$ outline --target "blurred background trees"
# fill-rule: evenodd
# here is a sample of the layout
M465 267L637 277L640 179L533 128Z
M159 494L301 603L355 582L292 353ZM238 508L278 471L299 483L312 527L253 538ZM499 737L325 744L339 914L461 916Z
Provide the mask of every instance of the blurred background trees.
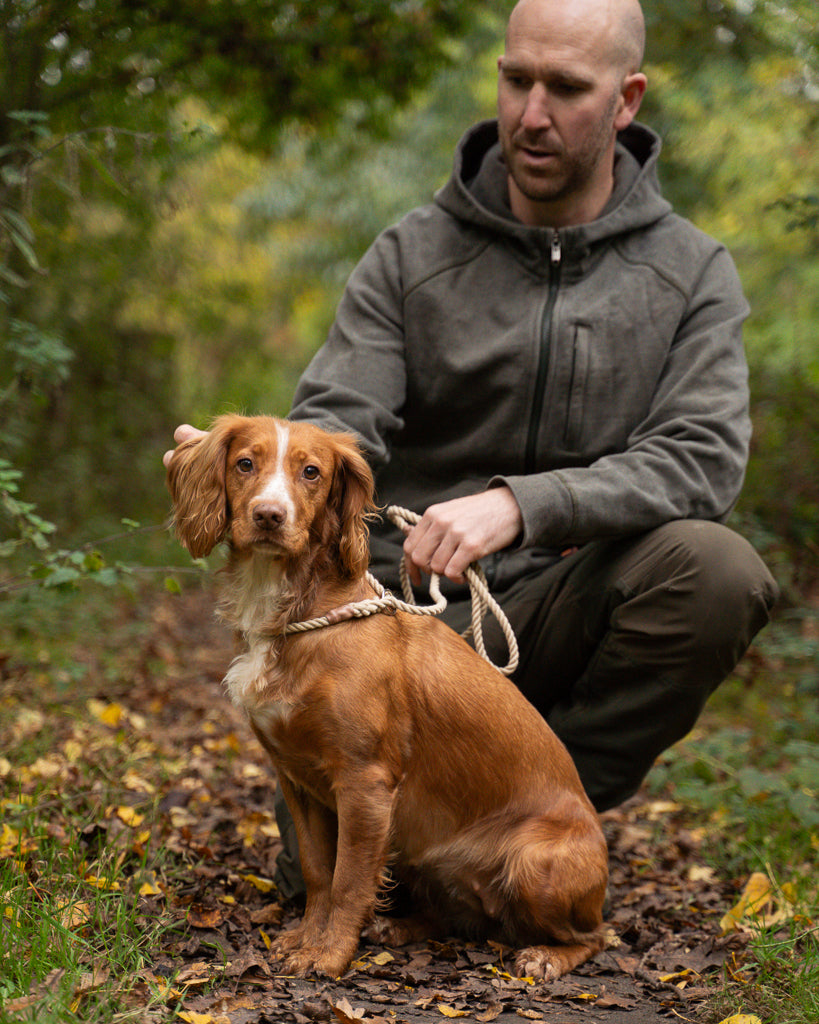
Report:
M70 540L92 538L125 516L160 524L167 509L160 458L178 421L202 424L224 409L286 413L298 374L323 339L348 272L377 232L412 206L428 200L449 174L453 149L465 126L494 112L495 66L509 5L465 0L390 0L289 3L279 0L139 2L124 0L0 0L0 442L1 542L32 528L30 502ZM817 562L819 387L819 18L814 0L647 0L649 94L641 116L665 139L660 171L665 190L680 211L730 246L754 310L746 332L754 389L755 450L738 517L759 546L780 550L794 579L812 575Z

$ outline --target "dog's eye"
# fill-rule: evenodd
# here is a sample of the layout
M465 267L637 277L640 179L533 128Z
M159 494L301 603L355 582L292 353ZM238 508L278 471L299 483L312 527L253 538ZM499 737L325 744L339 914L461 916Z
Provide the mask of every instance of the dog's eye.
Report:
M303 477L308 480L316 480L320 475L320 470L314 465L306 465L303 470Z
M250 473L253 469L253 461L249 458L240 458L237 462L237 468L242 473Z

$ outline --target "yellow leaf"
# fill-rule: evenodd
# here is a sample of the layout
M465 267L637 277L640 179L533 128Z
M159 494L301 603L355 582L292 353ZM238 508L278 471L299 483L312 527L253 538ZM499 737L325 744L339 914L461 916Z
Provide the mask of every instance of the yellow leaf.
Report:
M656 820L663 817L668 814L676 812L682 809L682 805L676 802L658 800L650 801L639 809L646 812L649 820Z
M123 823L130 827L138 827L144 820L144 816L136 812L134 808L129 806L119 806L116 810L116 815Z
M118 726L122 719L124 711L123 707L117 703L108 703L91 697L87 702L87 707L90 714L95 718L104 724L113 727Z
M23 833L18 832L5 823L0 831L0 859L13 858L21 854L29 853L37 849L36 841L24 837Z
M443 1003L438 1003L437 1008L441 1014L448 1018L455 1018L467 1016L467 1011L463 1010L458 1010Z
M696 973L690 969L685 969L681 971L660 976L660 981L667 983L670 982L675 982L691 978Z
M372 957L372 963L378 966L383 966L393 961L394 959L393 955L387 951L383 951Z
M214 1019L209 1013L202 1014L192 1011L177 1011L177 1016L188 1024L215 1024Z
M272 941L264 930L260 928L259 931L262 939L265 945L266 949L271 949Z
M84 882L102 890L115 891L120 891L121 887L120 883L109 879L93 875L85 875Z
M741 1014L735 1014L723 1020L720 1024L762 1024L762 1023L759 1017L753 1014Z
M270 892L275 887L275 883L268 879L251 874L247 874L240 877L249 882L255 887L264 893Z
M724 936L733 931L738 929L743 918L758 914L763 907L773 899L773 893L770 881L766 875L760 872L754 872L749 878L737 904L724 915L720 922L721 935Z
M11 764L5 757L0 757L0 778L4 777L8 775L12 774L13 769Z
M148 880L143 882L139 888L138 893L141 896L158 896L163 895L162 889L157 885L155 875L152 871L151 874L152 877Z

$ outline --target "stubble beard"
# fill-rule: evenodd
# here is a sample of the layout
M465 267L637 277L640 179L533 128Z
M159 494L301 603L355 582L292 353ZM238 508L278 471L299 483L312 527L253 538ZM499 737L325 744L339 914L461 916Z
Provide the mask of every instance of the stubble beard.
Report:
M567 152L565 146L549 142L548 149L554 152L556 163L555 168L542 174L526 171L524 157L518 158L519 147L530 146L536 148L545 142L544 137L532 136L520 129L509 136L500 131L501 148L508 172L521 194L532 202L558 202L582 193L595 176L609 147L614 130L614 119L618 94L614 94L605 113L601 118L595 131L585 140L585 144L574 152Z

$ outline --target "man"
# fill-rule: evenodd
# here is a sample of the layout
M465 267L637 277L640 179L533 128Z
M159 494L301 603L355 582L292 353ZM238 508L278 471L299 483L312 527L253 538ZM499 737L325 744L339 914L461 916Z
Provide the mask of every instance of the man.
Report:
M659 139L635 120L645 89L642 12L636 0L521 0L511 13L499 68L498 119L468 131L458 148L453 176L432 202L377 238L349 281L327 341L311 362L296 392L291 417L357 433L375 469L379 500L424 512L405 540L389 525L372 529L373 572L394 588L403 547L415 585L431 570L449 578L449 622L460 629L469 621L462 571L479 558L520 642L521 660L514 679L567 745L597 809L612 807L634 793L659 752L689 732L710 692L727 676L766 620L777 593L772 577L747 543L722 524L740 493L751 430L741 326L748 309L726 250L673 213L656 183ZM489 625L486 642L497 663L506 656L502 636Z

